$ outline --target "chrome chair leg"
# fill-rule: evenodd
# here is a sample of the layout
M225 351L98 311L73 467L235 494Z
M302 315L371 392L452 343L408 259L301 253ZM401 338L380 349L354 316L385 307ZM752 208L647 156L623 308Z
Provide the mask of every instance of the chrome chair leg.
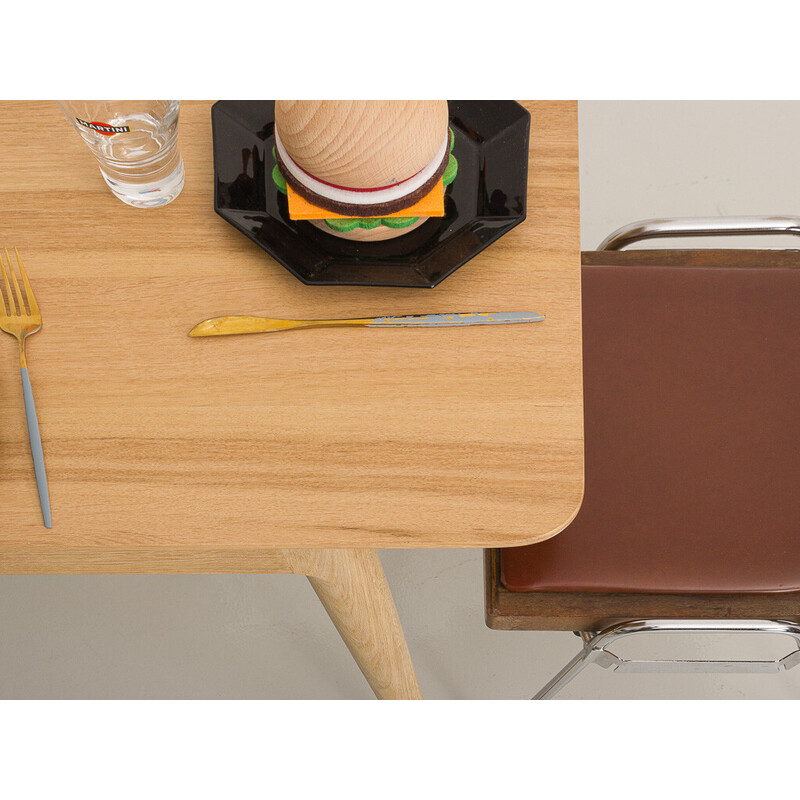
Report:
M598 651L593 650L590 644L585 644L581 652L577 655L558 673L535 695L530 699L535 700L543 700L550 699L554 696L565 686L570 682L587 666L595 661L595 655Z
M553 697L591 663L613 671L648 673L774 673L790 669L800 664L800 623L782 620L693 620L654 619L650 620L635 620L616 624L597 632L576 632L584 641L583 649L531 699L537 700L548 699ZM638 660L621 658L606 648L623 637L644 633L699 633L759 633L787 635L794 640L795 649L779 660Z

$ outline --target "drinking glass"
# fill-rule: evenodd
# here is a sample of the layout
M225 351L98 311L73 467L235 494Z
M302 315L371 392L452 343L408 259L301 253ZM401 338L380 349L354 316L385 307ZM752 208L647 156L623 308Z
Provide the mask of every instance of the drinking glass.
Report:
M58 101L58 105L89 147L97 160L102 175L114 195L127 204L141 208L165 205L175 199L181 192L184 182L184 169L180 153L177 147L177 131L180 100L107 100L103 101L69 100Z

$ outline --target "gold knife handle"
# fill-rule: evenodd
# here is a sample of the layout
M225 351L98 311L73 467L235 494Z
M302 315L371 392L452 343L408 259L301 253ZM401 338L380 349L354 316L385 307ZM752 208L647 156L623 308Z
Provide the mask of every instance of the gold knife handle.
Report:
M190 331L189 336L196 337L229 335L290 330L300 328L355 326L363 326L373 322L373 318L338 320L288 320L249 316L226 316L208 319L200 323Z

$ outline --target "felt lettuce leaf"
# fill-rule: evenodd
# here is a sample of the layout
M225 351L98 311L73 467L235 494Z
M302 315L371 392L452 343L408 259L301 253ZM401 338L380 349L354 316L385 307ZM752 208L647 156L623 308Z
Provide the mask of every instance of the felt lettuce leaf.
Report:
M458 163L452 152L454 145L454 135L452 129L449 129L450 139L449 157L447 165L443 174L443 184L445 187L451 184L454 180L456 176L458 168Z
M342 233L349 232L357 228L368 229L373 229L383 225L383 226L396 229L408 227L418 221L419 217L387 217L383 218L377 217L375 218L358 218L336 219L326 219L325 223L331 230Z
M273 146L272 151L273 159L275 160L275 164L272 170L272 178L279 192L285 195L287 194L287 186L286 181L279 168L276 155L275 149Z

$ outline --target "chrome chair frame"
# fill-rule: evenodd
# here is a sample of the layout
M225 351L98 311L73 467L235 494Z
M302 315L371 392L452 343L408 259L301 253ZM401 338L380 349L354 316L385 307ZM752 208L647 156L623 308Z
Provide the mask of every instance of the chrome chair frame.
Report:
M646 673L775 673L788 670L800 664L800 623L788 620L674 619L639 619L613 624L597 632L574 631L584 642L582 650L531 699L538 700L551 699L591 663L612 671ZM795 649L781 659L761 661L741 660L638 660L621 658L606 648L623 638L642 633L699 633L750 633L786 635L794 639ZM672 218L640 220L630 223L616 230L603 240L597 250L621 250L633 243L656 238L707 236L800 234L800 217L782 216L742 216L738 217Z
M612 671L639 673L775 673L788 670L800 664L800 624L786 620L705 620L645 619L616 624L596 633L574 632L584 640L584 648L531 699L538 700L550 699L591 663ZM796 648L779 660L646 660L624 659L606 649L622 638L641 633L699 633L748 633L783 634L793 638Z
M614 231L598 247L598 251L621 250L635 242L658 238L769 235L787 234L800 236L800 217L784 216L732 216L728 217L667 218L641 220L630 223Z

